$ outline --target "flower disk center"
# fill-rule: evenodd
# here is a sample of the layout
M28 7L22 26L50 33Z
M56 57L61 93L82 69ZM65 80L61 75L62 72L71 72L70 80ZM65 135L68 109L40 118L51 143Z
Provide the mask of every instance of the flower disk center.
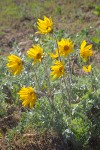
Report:
M65 45L64 48L65 51L68 51L69 50L69 46Z
M42 58L41 57L41 54L39 52L36 57L38 59Z
M59 70L59 72L63 72L63 67L60 67Z
M18 66L22 65L21 64L21 62L17 62Z
M30 94L31 97L33 94L33 92L28 93Z

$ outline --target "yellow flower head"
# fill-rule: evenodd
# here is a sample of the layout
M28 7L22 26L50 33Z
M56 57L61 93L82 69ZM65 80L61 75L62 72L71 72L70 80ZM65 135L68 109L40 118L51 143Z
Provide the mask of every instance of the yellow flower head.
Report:
M31 87L29 87L25 88L27 87L22 87L20 91L18 93L20 97L20 98L23 102L22 103L23 107L26 107L28 105L31 107L29 108L33 108L34 104L35 106L36 99L36 95L33 88Z
M51 66L51 69L52 71L50 75L54 76L53 77L53 79L58 78L56 77L60 77L64 75L64 66L63 62L56 61L54 64L54 66Z
M8 63L6 64L9 69L10 72L14 75L20 74L20 72L21 72L23 68L23 64L22 61L18 56L12 54L8 56Z
M43 49L38 45L32 45L34 46L27 51L27 55L31 58L34 59L34 63L33 61L34 65L35 63L41 61L43 57Z
M92 66L90 65L88 66L83 66L83 68L81 68L85 71L83 72L90 73L92 69Z
M70 53L74 51L74 49L73 51L74 45L71 40L67 39L63 39L62 37L61 41L58 42L58 46L60 53L61 54L65 56L65 57L70 54Z
M59 54L60 56L58 49L57 50L56 48L55 53L50 53L50 57L53 59L55 59L59 58Z
M87 44L85 40L84 40L81 45L80 51L80 55L86 63L87 60L89 60L87 59L93 55L92 44L91 44L87 46L85 45Z
M52 31L53 27L53 23L51 18L52 17L48 18L45 16L44 15L44 20L38 19L37 25L39 26L37 26L39 31L36 33L45 34L46 34Z

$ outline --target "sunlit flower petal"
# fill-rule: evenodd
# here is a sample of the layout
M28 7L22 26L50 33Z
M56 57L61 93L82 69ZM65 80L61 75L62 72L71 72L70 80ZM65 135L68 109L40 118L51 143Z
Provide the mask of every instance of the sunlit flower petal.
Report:
M23 102L22 103L23 107L27 107L25 106L29 105L31 109L35 104L36 100L36 95L33 88L31 87L29 87L25 88L27 87L22 87L20 91L18 93L20 97L20 98Z
M20 74L20 72L21 72L23 68L23 64L21 59L19 59L21 58L15 55L12 54L8 56L8 60L7 67L8 67L10 72L14 75Z
M41 61L43 57L43 49L38 45L32 45L34 46L27 51L27 55L31 58L34 59L34 63L33 61L34 65L35 63Z
M54 66L51 66L51 71L53 71L49 74L53 76L53 80L54 79L58 77L62 77L64 74L64 63L62 62L56 61L54 64Z
M60 57L58 56L62 56L61 55L58 49L57 50L56 48L55 53L50 53L50 56L52 59L56 59Z
M92 71L92 66L90 65L88 66L83 66L83 68L84 72L89 73Z
M87 46L86 45L86 41L84 40L81 45L80 51L80 55L85 62L89 60L87 59L92 56L93 56L92 44L91 44Z
M62 37L61 41L58 42L58 46L60 54L66 57L68 55L72 52L75 50L73 50L74 46L74 45L70 39L63 39Z
M51 18L52 17L48 18L45 16L44 15L44 20L38 19L37 25L39 25L37 27L39 31L35 33L46 34L50 32L52 32L53 27L53 23Z

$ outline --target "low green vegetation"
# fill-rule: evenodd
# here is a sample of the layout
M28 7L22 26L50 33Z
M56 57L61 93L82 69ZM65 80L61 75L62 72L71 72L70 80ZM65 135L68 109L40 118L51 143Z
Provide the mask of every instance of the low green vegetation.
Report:
M11 131L8 130L7 136L10 143L12 141L15 134L23 134L27 130L34 129L39 132L46 132L52 130L56 131L64 136L66 142L70 142L76 149L89 149L91 146L88 141L93 139L91 138L99 138L99 106L100 104L99 99L100 95L99 80L99 71L97 67L96 68L95 58L93 58L88 62L84 62L80 56L80 46L83 40L86 38L89 40L87 35L87 31L82 31L73 37L67 34L61 30L58 31L54 30L52 34L42 35L38 38L36 34L33 39L33 43L41 45L43 49L44 53L44 57L42 61L37 63L32 66L32 62L36 59L35 57L32 61L27 55L22 53L17 47L14 47L14 50L12 54L16 55L22 58L24 65L24 69L21 74L16 76L12 76L7 70L6 66L7 62L7 58L0 56L2 64L0 64L1 73L0 77L1 83L1 89L0 87L1 97L0 99L1 103L1 109L0 116L2 117L7 114L7 110L8 104L12 104L19 108L21 106L21 102L19 97L17 93L18 93L21 87L35 87L37 98L35 105L33 109L25 108L25 112L19 112L21 115L20 120L17 127L12 129ZM61 39L69 39L74 41L74 52L70 54L70 56L63 57L62 55L57 57L56 59L60 59L64 61L65 69L65 75L60 78L53 80L50 76L50 66L52 66L54 61L50 57L50 53L54 51L59 45L55 42L63 40ZM92 70L86 72L82 71L82 65L92 64ZM98 50L98 42L94 42L94 47ZM59 77L58 72L57 75Z
M0 116L2 119L6 116L18 114L19 116L19 120L17 125L11 129L6 125L6 137L8 144L9 149L12 149L14 138L18 135L23 142L23 134L29 131L35 131L40 134L55 131L64 138L64 141L67 145L69 149L74 150L99 150L100 130L100 85L100 79L99 75L100 73L98 63L96 56L99 52L100 41L99 36L100 32L97 27L94 31L93 36L91 33L91 28L87 27L74 34L71 34L63 29L57 29L55 21L51 18L45 18L44 16L44 20L38 20L34 23L34 27L37 32L31 37L34 45L30 45L30 49L26 52L23 53L18 46L14 43L13 47L13 51L8 54L8 57L0 55L0 104ZM28 2L25 0L25 3L11 0L8 0L0 2L1 9L1 13L0 17L3 23L12 18L12 21L27 17L31 17L36 19L43 18L41 13L45 13L43 7L47 9L53 5L53 1L44 1L38 2L33 3L33 1ZM59 6L55 8L54 14L61 15L63 14L63 6ZM1 128L0 133L0 137L3 137L4 129L2 133ZM98 8L96 6L94 11L98 12ZM14 111L12 109L8 109L12 107Z

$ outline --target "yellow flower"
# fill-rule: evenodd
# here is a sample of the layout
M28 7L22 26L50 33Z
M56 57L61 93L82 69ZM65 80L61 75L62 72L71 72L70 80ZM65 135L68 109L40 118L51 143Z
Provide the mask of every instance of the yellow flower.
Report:
M87 60L89 60L87 59L93 55L92 44L91 44L87 46L85 45L87 44L85 40L84 40L81 45L80 51L80 55L86 63Z
M34 59L34 63L33 61L34 65L35 63L41 61L43 57L43 49L38 45L33 45L33 48L30 48L27 52L28 56L33 59Z
M83 66L83 70L87 73L90 73L92 69L92 66L90 65L88 66Z
M70 53L74 51L73 49L74 45L70 39L63 39L62 37L61 41L58 42L58 46L60 53L61 54L65 56L65 57L70 54Z
M23 102L22 103L23 107L27 107L25 106L29 105L31 109L35 104L36 100L36 95L33 88L31 87L22 87L20 91L18 93L20 97L20 98Z
M23 64L22 60L17 56L12 54L8 56L8 63L6 64L9 69L10 72L14 75L20 74L21 70L22 72L23 66Z
M57 50L56 48L55 53L50 53L50 57L53 59L55 59L59 58L59 54L60 55L58 51L58 48Z
M54 66L51 66L51 68L52 72L49 74L53 76L53 80L54 79L58 77L60 77L64 75L64 63L62 62L56 61L54 64Z
M44 15L44 20L38 19L37 25L39 26L37 26L39 31L36 33L45 34L46 34L52 31L53 25L53 23L51 18L52 17L48 18L45 16Z

